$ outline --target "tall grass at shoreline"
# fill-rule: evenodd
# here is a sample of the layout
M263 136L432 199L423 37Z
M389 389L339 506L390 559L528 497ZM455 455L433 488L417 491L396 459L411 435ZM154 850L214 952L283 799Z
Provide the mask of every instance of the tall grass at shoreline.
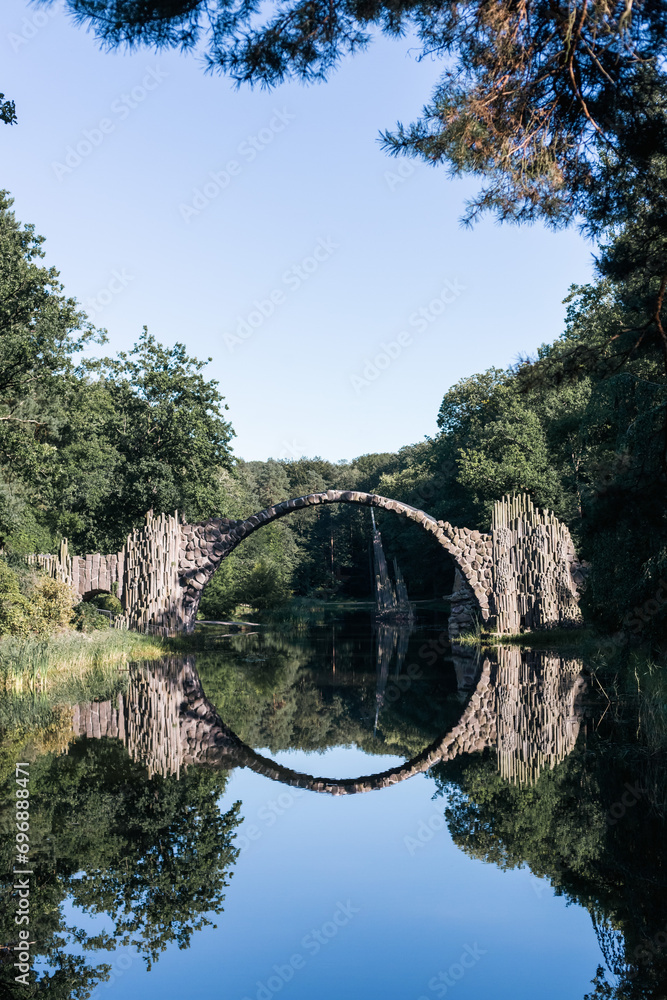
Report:
M87 633L64 631L45 637L4 636L0 642L0 779L11 770L16 759L31 760L45 752L60 753L65 751L72 737L72 706L81 702L110 699L125 688L127 681L125 666L135 659L158 659L168 651L167 641L134 633L110 630Z
M0 640L0 684L6 693L52 691L54 687L88 685L94 678L99 681L105 673L111 674L118 666L139 658L143 659L160 658L168 649L167 643L161 639L119 630L108 630L89 633L66 631L45 637L29 637L7 636Z
M464 633L455 640L456 644L490 649L500 646L516 646L530 648L553 649L578 647L584 652L592 652L607 640L596 635L593 630L586 628L555 629L521 633L508 635L504 634L485 632L479 621L475 629Z

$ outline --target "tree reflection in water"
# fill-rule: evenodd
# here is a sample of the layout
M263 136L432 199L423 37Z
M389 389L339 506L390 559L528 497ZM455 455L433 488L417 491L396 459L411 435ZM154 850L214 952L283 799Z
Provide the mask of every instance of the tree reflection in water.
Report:
M239 804L222 814L217 803L226 786L228 770L195 764L183 720L216 717L242 746L311 750L355 743L370 755L388 753L419 761L424 747L449 749L430 771L440 794L447 793L446 819L455 843L467 854L505 869L526 866L556 892L590 911L607 970L598 972L590 997L660 1000L667 977L666 849L664 804L655 793L656 757L647 758L632 707L604 713L592 697L581 662L575 658L508 647L480 659L460 648L430 658L421 635L383 625L373 633L326 629L314 636L264 635L232 639L224 651L176 660L133 666L129 687L118 699L75 708L74 728L88 734L72 743L66 756L43 755L33 763L32 849L39 886L31 928L49 968L32 993L57 998L86 997L105 970L70 952L76 943L83 951L131 945L150 965L170 943L186 949L193 933L220 912L235 859L234 832L239 822ZM107 914L110 929L94 937L64 923L62 903L67 898L90 915ZM14 977L9 953L3 950L0 975L7 986ZM9 909L3 917L4 942L11 944L15 931ZM4 872L11 872L11 840L6 837ZM8 806L2 813L3 830L9 833L13 817ZM198 682L178 688L190 671ZM248 766L247 758L227 761Z
M50 967L35 987L22 988L21 996L45 995L56 1000L88 996L91 987L106 976L109 967L88 965L84 957L69 954L68 948L77 945L85 952L131 945L150 966L171 942L187 949L192 933L211 923L209 913L222 913L225 890L237 855L233 840L240 804L221 814L217 803L228 782L226 773L195 768L180 776L148 776L144 767L131 759L120 740L81 739L72 744L67 755L39 757L31 766L31 862L34 872L30 929L36 944L32 955L42 955ZM62 908L65 898L89 915L107 914L112 929L93 936L78 928L67 926ZM12 872L13 774L2 789L3 873ZM11 948L16 941L15 907L8 905L2 908L2 941ZM13 954L3 949L0 977L11 997L14 987ZM13 878L5 873L2 880L6 899L10 895Z

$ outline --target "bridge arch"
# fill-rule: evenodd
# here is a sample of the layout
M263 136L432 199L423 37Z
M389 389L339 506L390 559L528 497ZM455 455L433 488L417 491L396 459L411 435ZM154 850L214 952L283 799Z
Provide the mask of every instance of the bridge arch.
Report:
M432 535L454 562L463 582L463 588L468 591L483 619L488 620L490 612L489 599L493 591L492 556L492 535L453 526L408 504L378 495L357 491L328 490L320 493L313 493L271 506L244 520L217 518L198 524L181 526L181 544L178 563L179 581L183 591L182 606L183 621L186 631L192 631L203 590L226 557L249 535L264 526L292 512L312 506L336 503L350 503L393 511L413 521Z
M183 728L194 751L191 758L187 750L183 757L183 764L203 762L212 767L244 767L281 784L330 795L348 795L380 790L427 771L437 763L450 760L462 753L469 753L482 750L494 743L496 736L494 721L495 694L492 681L493 673L491 662L487 659L479 672L476 685L457 724L440 736L416 756L395 767L368 775L339 779L320 777L296 771L258 753L243 741L221 720L213 706L207 700L198 677L190 675L185 682L192 684L188 695L195 698L196 710L190 714L189 722L192 727L188 732L188 720L184 721Z
M279 783L329 795L346 795L383 789L430 769L435 763L453 760L457 755L496 747L500 774L514 781L533 782L545 767L551 768L574 748L586 710L587 679L583 661L548 651L521 652L516 646L501 647L475 667L473 685L458 722L413 758L388 770L354 778L333 779L297 772L257 753L225 724L206 695L192 655L130 664L128 690L113 701L78 704L73 710L72 727L74 737L120 737L133 759L146 764L149 774L180 774L183 768L198 765L227 769L243 766Z
M249 533L293 511L317 504L352 503L391 510L414 521L431 534L453 560L457 570L448 630L453 640L474 624L476 612L499 633L516 634L524 630L577 626L582 623L577 591L585 580L589 564L578 560L568 528L552 512L535 508L529 495L506 496L495 503L489 534L450 525L410 505L375 494L352 491L329 490L284 501L244 519L213 518L198 524L181 523L176 512L172 515L147 513L144 526L133 529L120 553L69 556L66 538L62 540L59 555L30 553L25 561L70 586L80 597L94 589L115 591L122 603L124 624L129 628L166 635L193 630L202 591L224 559Z

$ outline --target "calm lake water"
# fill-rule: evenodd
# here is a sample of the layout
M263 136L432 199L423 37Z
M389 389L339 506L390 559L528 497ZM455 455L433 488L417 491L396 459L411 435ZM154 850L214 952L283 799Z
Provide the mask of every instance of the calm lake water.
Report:
M612 989L624 977L624 991L595 996L663 997L667 914L665 910L664 829L630 751L619 744L618 728L587 664L573 655L506 648L486 657L448 646L445 619L423 611L414 629L378 626L365 611L327 615L321 622L220 638L211 650L157 663L134 664L116 691L74 710L75 739L66 754L34 762L35 863L52 908L37 918L52 931L61 905L63 940L39 969L64 967L97 998L215 997L221 1000L341 1000L348 997L418 1000L442 997L583 1000L600 965ZM108 980L97 985L96 967L110 965Z

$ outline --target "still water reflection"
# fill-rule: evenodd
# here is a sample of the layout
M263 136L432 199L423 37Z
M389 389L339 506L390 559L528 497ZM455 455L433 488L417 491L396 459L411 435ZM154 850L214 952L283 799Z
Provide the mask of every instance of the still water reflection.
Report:
M575 656L505 647L484 656L447 644L445 623L426 619L408 630L374 625L365 614L348 614L317 625L223 638L203 653L132 665L121 689L95 702L75 705L67 755L44 754L33 764L33 858L41 883L34 920L50 997L180 997L208 993L223 1000L378 997L388 1000L501 997L663 997L667 954L663 823L645 781L640 759L620 737L607 701L598 694L586 664Z

